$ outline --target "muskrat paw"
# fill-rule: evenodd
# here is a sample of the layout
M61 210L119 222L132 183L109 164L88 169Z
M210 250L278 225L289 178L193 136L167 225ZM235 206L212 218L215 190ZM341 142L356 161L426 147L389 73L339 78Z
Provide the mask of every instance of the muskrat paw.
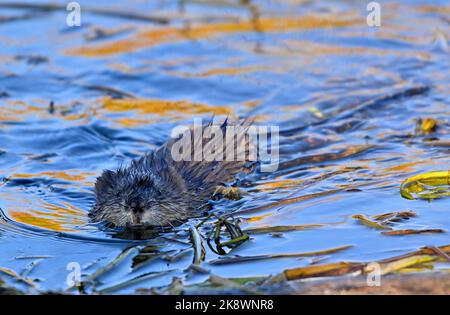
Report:
M218 186L214 192L212 196L212 199L217 200L222 198L226 198L232 200L239 200L242 198L243 192L237 187L232 187Z

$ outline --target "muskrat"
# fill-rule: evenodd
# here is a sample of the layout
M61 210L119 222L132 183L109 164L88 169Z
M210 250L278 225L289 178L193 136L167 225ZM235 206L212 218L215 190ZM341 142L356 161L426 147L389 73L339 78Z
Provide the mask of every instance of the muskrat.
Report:
M221 124L217 124L212 120L207 124L202 124L198 126L204 134L208 127L216 126L216 130L221 130L221 136L208 138L202 137L202 147L214 145L223 145L224 149L235 148L240 142L245 144L245 158L240 160L215 159L211 161L206 160L176 161L172 155L172 149L182 136L172 138L159 148L131 162L129 166L120 168L115 171L105 170L95 183L96 202L89 215L93 222L103 221L114 227L168 227L178 225L193 217L201 216L208 208L209 202L219 187L232 182L237 178L239 173L247 174L254 170L257 161L249 161L249 155L250 141L248 136L224 137L229 126L248 128L252 123L247 120L241 120L234 123L227 119ZM195 144L189 150L192 157ZM194 135L188 137L194 143ZM192 126L188 131L193 131Z

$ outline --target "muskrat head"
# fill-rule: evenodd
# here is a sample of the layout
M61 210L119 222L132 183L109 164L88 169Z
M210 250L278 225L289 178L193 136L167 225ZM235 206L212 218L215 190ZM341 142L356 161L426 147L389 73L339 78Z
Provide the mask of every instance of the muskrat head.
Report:
M98 178L95 185L96 203L89 215L93 222L97 222L104 221L115 227L145 227L156 226L160 227L169 226L182 219L182 212L179 207L168 200L175 200L171 196L174 192L168 191L151 173L130 172L130 170L119 170L115 172L107 170Z

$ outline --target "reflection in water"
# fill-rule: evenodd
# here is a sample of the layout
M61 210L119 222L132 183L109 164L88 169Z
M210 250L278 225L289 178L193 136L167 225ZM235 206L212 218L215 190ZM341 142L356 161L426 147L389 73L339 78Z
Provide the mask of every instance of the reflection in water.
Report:
M70 54L85 56L98 56L129 52L148 47L164 44L187 40L196 40L205 39L212 36L231 33L254 32L281 32L295 30L322 28L331 28L351 26L360 23L360 20L355 17L344 19L341 16L339 20L332 16L327 16L323 17L317 16L304 16L300 18L291 18L287 17L277 18L260 18L256 24L251 21L244 21L236 23L219 23L195 26L184 28L166 28L139 33L131 39L127 39L92 47L83 47L72 50Z

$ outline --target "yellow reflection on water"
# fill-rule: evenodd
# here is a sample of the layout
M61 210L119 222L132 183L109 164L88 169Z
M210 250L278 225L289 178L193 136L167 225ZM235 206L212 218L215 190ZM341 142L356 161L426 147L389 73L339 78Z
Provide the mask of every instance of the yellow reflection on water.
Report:
M92 172L80 172L78 171L74 173L67 171L43 171L45 172L33 173L16 173L10 176L13 178L30 178L43 177L55 179L60 179L68 181L83 182L97 173Z
M259 184L258 186L258 190L263 191L271 191L279 189L287 189L299 186L305 181L303 180L284 179L286 180L281 180Z
M165 114L169 112L178 112L191 114L200 113L208 113L212 112L218 114L227 114L231 111L227 107L213 106L197 103L192 103L185 101L171 101L155 99L119 99L105 98L103 101L103 109L110 111L119 112L135 110L145 114Z
M5 210L6 210L9 217L16 222L55 231L76 232L79 226L87 223L87 219L86 212L66 202L61 202L57 205L29 195L25 196L23 194L9 193L5 192L0 194L0 199L8 201L8 205Z
M154 46L166 43L172 43L188 39L193 40L204 39L215 35L231 33L248 32L280 32L301 29L328 28L344 27L362 23L362 20L354 17L345 19L328 16L303 16L299 17L271 17L232 23L216 23L193 26L188 29L176 28L172 28L155 29L137 34L130 38L93 46L85 46L76 48L68 52L69 54L90 57L122 53L134 51L142 48Z
M44 200L41 195L36 195L28 191L13 186L11 189L0 192L0 198L4 203L4 209L10 218L17 222L54 231L75 232L79 231L79 226L87 223L87 218L86 211L78 208L72 204L65 201L59 200L54 203L48 200L52 196L48 196ZM34 174L28 173L17 173L10 176L11 178L20 179L41 177L69 181L71 186L87 186L91 187L95 172L65 171L46 171Z
M35 115L42 110L38 106L30 105L23 101L13 100L7 100L3 102L0 101L0 121L23 121L25 116Z

